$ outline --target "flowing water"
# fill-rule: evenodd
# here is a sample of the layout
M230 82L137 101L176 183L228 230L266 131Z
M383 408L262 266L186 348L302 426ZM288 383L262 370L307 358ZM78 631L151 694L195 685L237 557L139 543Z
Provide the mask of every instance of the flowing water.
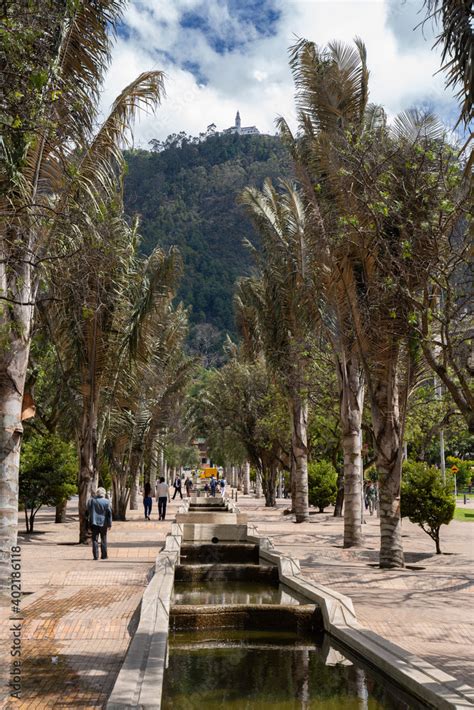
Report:
M248 582L242 581L235 583L212 581L214 582L175 582L172 603L178 605L222 605L245 604L257 605L262 604L298 604L304 600L285 586L272 586L265 582Z

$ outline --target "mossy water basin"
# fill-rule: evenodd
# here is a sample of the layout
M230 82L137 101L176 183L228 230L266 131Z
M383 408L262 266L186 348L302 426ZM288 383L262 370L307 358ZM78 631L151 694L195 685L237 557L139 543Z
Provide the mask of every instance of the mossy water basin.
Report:
M406 697L402 691L385 680L381 682L371 671L350 662L339 652L335 652L326 639L289 632L257 630L243 631L217 630L171 632L169 639L169 663L165 673L162 698L162 710L301 710L337 710L406 710L422 706Z

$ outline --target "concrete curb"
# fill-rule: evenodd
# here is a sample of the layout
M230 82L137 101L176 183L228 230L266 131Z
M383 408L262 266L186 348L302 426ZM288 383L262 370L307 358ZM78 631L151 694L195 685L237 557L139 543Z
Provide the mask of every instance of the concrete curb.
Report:
M147 710L158 710L161 706L161 691L167 658L170 602L173 588L175 567L178 562L181 539L180 535L167 535L165 549L158 555L155 565L155 573L145 590L142 600L139 625L131 642L124 661L106 706L106 710L130 710L140 708L147 708Z

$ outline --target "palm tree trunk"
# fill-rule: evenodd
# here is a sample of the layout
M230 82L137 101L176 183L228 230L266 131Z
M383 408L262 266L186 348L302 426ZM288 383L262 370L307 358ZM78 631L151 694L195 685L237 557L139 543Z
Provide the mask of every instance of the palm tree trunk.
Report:
M97 409L92 399L85 401L83 407L80 438L79 445L79 461L80 465L79 478L79 542L83 544L87 543L88 539L88 533L86 519L87 500L91 497L92 493L97 487L98 480L97 463Z
M113 520L126 521L126 514L129 498L129 490L126 485L127 475L123 473L115 473L112 478L113 490Z
M373 381L371 396L371 408L376 450L376 465L379 477L379 495L381 538L380 557L380 566L384 568L404 567L404 559L401 532L400 499L402 456L402 429L400 417L398 382L394 364Z
M135 471L132 475L132 481L130 495L130 510L138 510L138 503L139 481L139 471Z
M294 483L295 491L295 499L294 504L295 520L297 523L309 521L308 486L307 458L308 454L307 439L307 428L308 408L307 401L299 394L294 394L291 402L292 420L292 446L293 456L295 460L295 479Z
M153 438L150 454L149 465L149 482L151 486L151 490L154 491L157 477L158 463L159 451L158 453L159 440L158 435Z
M1 589L6 586L10 572L10 549L16 544L17 536L18 510L18 486L20 451L23 428L21 422L22 396L16 388L14 381L5 380L0 387L0 420L1 424L0 435L0 449L1 453L0 464L0 547L3 552L0 558L0 579ZM24 357L27 362L28 356L25 352Z
M335 466L338 472L336 485L337 487L336 501L334 511L334 517L342 517L343 512L344 496L344 471L342 467Z
M138 503L139 485L142 454L142 449L136 449L132 451L130 459L131 488L130 495L130 510L138 510Z
M0 326L3 342L0 351L0 551L0 591L7 585L10 572L10 551L17 541L20 448L23 434L22 417L22 403L29 356L33 309L36 293L36 289L32 282L31 267L26 259L21 264L8 263L8 255L0 245L0 292L11 297L12 303L1 302L0 315ZM16 242L18 234L11 234L12 243Z
M344 461L344 548L363 545L362 526L361 478L363 469L362 454L362 422L364 395L364 377L358 358L354 355L347 358L343 355L338 361L338 375L340 386L340 412Z
M265 497L265 507L274 507L276 504L276 486L277 466L273 462L270 466L266 466L263 472L262 478L264 495Z
M244 495L248 495L250 491L250 462L247 461L244 465L243 487L243 491Z

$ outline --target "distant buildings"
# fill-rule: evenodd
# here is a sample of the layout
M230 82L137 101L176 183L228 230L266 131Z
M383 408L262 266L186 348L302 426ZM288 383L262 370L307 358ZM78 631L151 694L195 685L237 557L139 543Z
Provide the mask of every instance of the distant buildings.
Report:
M252 126L242 127L241 122L240 112L238 110L235 119L235 125L224 130L223 133L236 133L240 135L256 135L261 133L256 126Z

